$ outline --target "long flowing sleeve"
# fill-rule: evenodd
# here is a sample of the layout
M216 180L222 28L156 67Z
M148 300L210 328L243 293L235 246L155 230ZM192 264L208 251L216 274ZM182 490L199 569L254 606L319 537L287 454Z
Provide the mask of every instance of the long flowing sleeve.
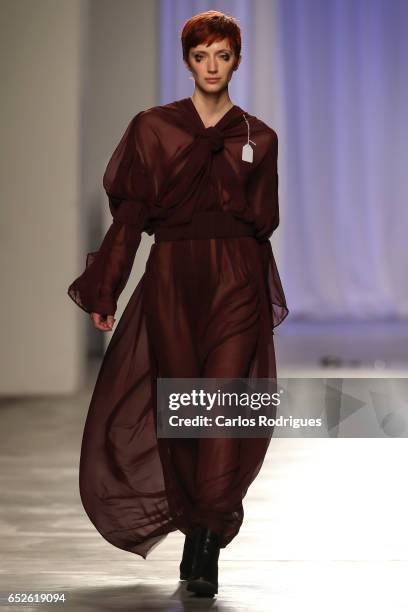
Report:
M117 311L117 301L128 280L139 244L148 219L149 180L147 171L142 162L137 146L137 126L140 112L130 122L109 161L103 176L103 185L108 197L110 211L112 215L112 222L98 250L87 254L85 271L69 285L68 294L78 306L88 313L93 312L111 316Z
M272 141L262 159L251 175L247 187L247 197L256 232L255 236L259 244L271 316L272 325L273 329L282 322L289 313L284 292L271 245L270 238L279 224L279 201L278 188L279 184L278 169L278 137L274 131Z

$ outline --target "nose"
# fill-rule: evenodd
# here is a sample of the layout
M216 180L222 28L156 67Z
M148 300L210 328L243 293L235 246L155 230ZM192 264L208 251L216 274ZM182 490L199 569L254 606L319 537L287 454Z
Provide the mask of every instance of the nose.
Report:
M209 60L208 67L207 65L208 72L212 74L217 72L217 64L215 59L213 60Z

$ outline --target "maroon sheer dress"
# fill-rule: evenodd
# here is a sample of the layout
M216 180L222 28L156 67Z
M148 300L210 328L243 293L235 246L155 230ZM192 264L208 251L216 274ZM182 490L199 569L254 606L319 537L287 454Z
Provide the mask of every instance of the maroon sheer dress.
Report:
M87 416L82 441L79 482L82 504L99 533L111 544L144 557L170 532L179 529L189 536L198 523L218 531L223 548L238 534L244 515L242 501L263 462L271 438L202 439L156 438L156 377L276 378L273 330L289 313L269 239L279 222L277 161L278 141L275 130L234 104L214 127L205 127L190 97L139 112L132 119L109 161L103 179L113 221L97 252L88 253L85 272L68 287L68 295L87 313L115 314L118 298L127 282L143 231L155 236L144 273L115 328L101 366ZM242 148L250 139L253 150L253 162L242 159Z

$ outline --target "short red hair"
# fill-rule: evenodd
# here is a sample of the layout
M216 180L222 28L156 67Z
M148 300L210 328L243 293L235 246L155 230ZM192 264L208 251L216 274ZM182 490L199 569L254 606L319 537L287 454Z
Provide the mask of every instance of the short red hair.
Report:
M240 28L237 22L233 17L216 10L211 10L195 15L185 22L181 34L181 40L184 60L188 61L189 49L205 42L208 46L217 40L228 39L230 45L236 57L237 63L241 50L241 35Z

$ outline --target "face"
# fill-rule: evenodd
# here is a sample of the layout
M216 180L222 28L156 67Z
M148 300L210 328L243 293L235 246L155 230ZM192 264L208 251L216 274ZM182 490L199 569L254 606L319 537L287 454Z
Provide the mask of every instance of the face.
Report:
M233 72L237 69L241 59L240 55L236 67L234 68L236 57L227 39L213 42L208 48L205 44L200 44L189 49L189 64L185 61L186 66L191 72L193 76L197 87L208 93L214 92L218 92L226 88L232 76Z

